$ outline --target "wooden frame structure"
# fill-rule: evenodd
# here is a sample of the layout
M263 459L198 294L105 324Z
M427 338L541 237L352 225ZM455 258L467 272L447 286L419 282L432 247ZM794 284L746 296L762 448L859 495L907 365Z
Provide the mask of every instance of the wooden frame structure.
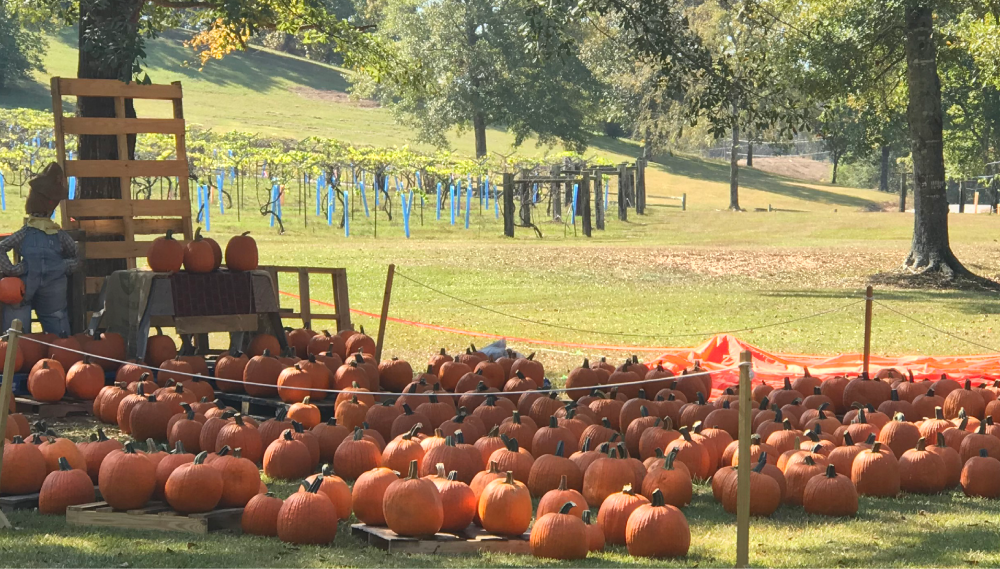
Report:
M77 199L62 201L62 225L65 230L83 230L83 240L88 242L84 250L84 259L125 259L128 268L135 268L137 258L145 256L149 242L136 240L136 236L164 234L169 229L189 240L193 238L181 83L176 81L168 85L142 85L114 80L53 78L50 83L55 124L54 130L57 158L67 177L88 178L119 178L121 186L121 199ZM98 135L117 136L118 160L66 160L65 135ZM133 134L166 134L175 136L175 160L129 160L128 136ZM178 177L179 200L133 200L131 186L135 177ZM62 96L114 98L115 117L99 118L64 116ZM126 99L166 100L173 104L173 118L127 118ZM99 293L104 279L100 277L87 277L84 284L85 294Z
M283 308L280 312L282 319L301 319L305 329L312 329L312 320L336 321L336 332L354 328L351 322L347 278L347 272L345 268L300 267L284 266L261 266L260 269L269 272L275 285L274 289L279 307L281 303L281 295L278 276L281 272L298 275L298 295L299 307L297 313L293 308L290 312ZM330 275L334 302L334 313L314 313L311 299L309 278L310 274Z

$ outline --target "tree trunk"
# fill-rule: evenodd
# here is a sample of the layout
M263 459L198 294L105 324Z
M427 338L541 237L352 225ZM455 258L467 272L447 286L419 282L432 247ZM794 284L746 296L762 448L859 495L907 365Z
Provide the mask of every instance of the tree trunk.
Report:
M884 144L881 148L880 177L879 190L883 192L889 192L889 187L890 147Z
M839 163L840 155L837 153L833 153L833 168L832 175L831 184L837 184L837 178Z
M474 114L473 120L475 139L476 157L481 158L487 156L486 129L485 118L481 112L477 111Z
M910 252L903 265L912 272L927 274L933 272L948 277L971 274L954 256L949 244L948 223L949 208L946 197L946 183L943 153L941 89L936 66L936 48L933 38L933 10L928 4L919 0L911 0L907 3L905 20L906 36L905 45L909 102L907 112L913 160L913 185L914 230Z
M108 53L96 47L89 49L85 47L94 43L93 37L101 37L110 29L120 29L131 36L118 39L127 46L139 41L138 18L142 0L114 0L107 2L92 0L81 0L80 5L78 78L107 79L126 81L132 79L132 60L129 56L109 57ZM79 160L110 160L119 159L116 136L80 135L78 143ZM119 178L80 178L78 182L77 199L121 199L121 187ZM79 97L77 108L78 115L82 117L115 117L114 98ZM85 260L84 271L87 276L106 276L127 266L124 259ZM126 116L134 118L136 114L132 100L126 99ZM134 158L135 135L128 135L129 159ZM122 240L120 236L88 236L88 240Z
M739 139L739 130L737 106L733 102L732 135L732 144L730 162L730 202L729 209L735 211L741 211L739 203L739 183L738 179L739 175L738 159Z
M746 164L747 168L753 168L753 145L752 141L748 139L748 144Z

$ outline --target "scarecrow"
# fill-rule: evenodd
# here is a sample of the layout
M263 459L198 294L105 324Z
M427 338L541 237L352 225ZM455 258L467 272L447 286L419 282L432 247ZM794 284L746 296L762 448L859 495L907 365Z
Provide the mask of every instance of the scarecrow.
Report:
M77 268L77 248L74 240L50 219L59 202L68 196L67 181L61 167L56 162L48 165L40 175L29 182L30 189L26 202L25 226L0 242L0 271L6 277L18 277L24 281L24 294L20 303L3 305L3 330L8 330L14 319L20 319L28 333L31 328L31 311L34 310L44 332L64 336L69 334L67 303L67 275ZM16 252L20 261L16 264L12 264L7 254L12 249Z

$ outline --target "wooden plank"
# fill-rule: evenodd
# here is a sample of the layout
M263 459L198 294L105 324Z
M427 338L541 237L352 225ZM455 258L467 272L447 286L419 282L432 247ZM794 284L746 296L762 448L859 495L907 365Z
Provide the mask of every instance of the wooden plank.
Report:
M128 176L124 175L119 178L121 199L130 211L132 202L131 185L132 179ZM128 134L120 133L116 135L118 156L119 161L125 160L129 160ZM134 232L132 226L132 216L125 216L122 218L124 230L123 234L126 242L130 242L134 241ZM122 120L126 118L125 99L122 97L115 97L115 109L116 119ZM128 269L134 269L136 265L134 258L128 257L126 261Z
M99 294L107 277L86 277L84 283L84 293L88 295L95 294Z
M85 259L120 259L141 257L145 257L149 247L150 242L135 241L131 242L118 241L114 242L93 242L88 244Z
M112 510L104 501L90 504L68 507L66 519L68 524L82 526L112 527L158 531L173 531L200 534L227 529L239 528L243 508L233 508L214 510L210 512L185 516L169 509L167 505L156 501L141 509L125 511Z
M117 80L95 79L73 79L59 78L58 83L60 91L63 96L106 97L120 97L138 99L175 100L182 98L182 91L178 82L167 85L140 85L136 83L125 83Z
M526 533L516 538L510 538L488 534L483 530L474 531L470 529L458 534L440 533L420 539L399 536L387 528L373 527L362 524L352 524L352 535L372 546L382 549L389 553L457 555L475 554L481 552L491 552L526 555L530 553L529 533Z
M109 199L88 199L86 200L74 200L66 203L66 209L71 217L77 218L98 217L123 217L127 216L138 217L151 217L155 216L170 217L179 217L190 216L190 203L182 200L142 200L133 202L130 207L123 204L121 200Z
M180 160L72 160L66 162L65 170L68 176L74 176L79 178L138 177L159 177L178 176L185 180L189 174L187 162Z
M192 217L190 211L190 202L189 175L186 169L187 160L186 149L186 136L183 130L175 136L175 151L177 160L185 164L185 173L178 175L178 183L180 196L181 200L187 204L187 212L183 219L184 227L184 235L186 240L193 240L193 234ZM172 102L174 119L184 121L183 99L180 95ZM181 82L175 81L170 84L180 92L181 90Z
M346 268L308 267L279 266L267 265L262 265L258 268L269 272L280 273L298 273L304 269L312 274L346 275Z
M303 322L304 329L311 329L311 317L310 319L311 308L309 278L309 271L305 268L300 268L298 272L298 277L300 304L300 317Z
M349 306L347 275L345 270L341 270L341 272L333 274L332 279L334 302L337 318L337 324L338 332L345 330L354 330L351 321ZM321 315L314 315L313 319L321 319Z
M63 129L65 134L113 135L146 133L167 134L177 135L184 132L185 124L184 120L170 119L128 118L100 118L78 117L65 117L63 121Z
M19 413L35 415L39 418L62 418L71 415L86 415L91 413L93 409L93 404L84 402L61 401L50 403L43 403L27 398L20 398L15 398L16 409Z
M247 315L231 315L184 317L174 317L172 326L176 328L177 334L204 334L220 332L256 332L259 328L259 321L257 313Z
M304 317L314 320L340 320L342 315L336 314L320 314L312 313L304 314L292 311L284 312L280 313L283 319L304 319Z
M179 218L133 218L133 232L137 235L160 235L165 234L167 230L171 230L180 235L183 231L183 219ZM85 231L88 236L104 234L119 235L124 235L124 222L120 219L82 220L78 221L79 228Z

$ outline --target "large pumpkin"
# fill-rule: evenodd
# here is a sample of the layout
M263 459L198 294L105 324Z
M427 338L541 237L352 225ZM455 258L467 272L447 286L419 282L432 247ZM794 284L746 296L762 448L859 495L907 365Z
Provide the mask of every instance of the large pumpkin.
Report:
M220 471L204 462L209 453L204 451L197 455L192 463L182 465L172 472L167 480L164 493L167 503L176 511L183 514L208 512L215 508L221 500L223 491L223 480Z
M293 494L286 499L278 513L277 526L277 534L281 541L298 544L328 544L336 538L338 513L332 502L324 495L319 493L324 477L320 475L315 477L306 489Z
M241 530L246 534L277 537L277 521L283 502L280 498L276 498L272 492L257 494L246 504L241 519Z
M495 480L486 485L479 499L477 512L485 530L496 535L519 536L528 530L532 517L532 505L530 493L525 485L514 479L512 472L507 471L505 478Z
M362 474L374 468L381 466L381 452L375 442L364 438L364 432L360 427L355 429L352 437L343 441L337 449L334 456L334 469L347 480L355 480Z
M881 443L876 442L871 449L863 451L856 456L852 465L851 478L855 485L859 494L868 496L887 497L893 497L897 495L900 489L900 478L898 461L890 450L881 447Z
M806 512L812 514L841 517L856 515L858 510L858 494L850 478L837 472L836 467L832 464L828 464L824 474L812 477L807 483L804 490L802 503Z
M244 369L243 381L245 393L257 397L273 397L278 395L277 385L278 379L285 367L277 358L272 356L270 350L266 349L260 355L254 356L250 359ZM250 353L254 353L251 347Z
M68 506L94 502L95 494L93 482L85 471L72 469L65 458L59 458L59 469L48 474L40 490L38 504L38 513L56 515L64 515Z
M946 488L948 475L944 459L926 449L925 440L921 437L913 448L906 451L899 457L900 487L902 491L911 493L934 494L942 491Z
M292 429L286 429L278 439L269 444L263 458L263 472L272 479L291 480L302 478L312 471L312 460L309 450L304 442L294 439Z
M180 271L185 255L185 249L183 244L173 238L173 230L167 230L166 235L153 240L147 250L147 260L150 270L155 272L174 273Z
M215 252L211 244L202 238L200 227L195 230L194 239L185 246L182 259L184 268L188 273L209 273L215 269Z
M245 368L247 367L249 360L246 354L238 351L232 351L222 355L216 360L215 372L216 386L220 391L230 393L240 393L244 392L243 380Z
M146 456L136 452L131 442L127 442L121 451L112 452L104 459L99 472L99 488L103 499L113 508L120 510L138 509L146 505L154 493L156 483L154 466Z
M12 441L3 447L3 463L5 467L4 475L0 481L0 494L11 494L15 495L36 493L41 488L46 477L47 471L45 458L36 445L25 443L21 436L15 436Z
M258 494L261 482L259 469L253 462L246 458L242 457L242 448L236 448L231 455L222 456L212 461L211 466L220 472L223 482L223 490L218 504L222 507L244 507L252 498Z
M569 513L577 505L571 501L566 501L557 512L540 515L533 528L530 539L530 546L532 555L538 557L565 560L585 559L587 555L589 547L587 527L581 518Z
M611 493L601 504L598 512L597 523L602 529L607 543L621 545L626 544L626 529L628 518L639 506L650 503L648 499L635 493L631 484L626 484L620 492Z
M156 328L157 334L149 337L147 341L145 358L145 362L152 367L158 368L166 361L175 358L177 354L177 348L174 340L170 337L163 334L161 328Z
M408 476L392 482L385 491L383 501L383 513L387 526L396 533L403 536L421 536L432 535L440 531L444 521L444 512L440 494L433 482L419 477L417 461L410 461Z
M225 252L225 258L228 269L232 271L250 271L258 269L258 250L256 242L253 238L249 236L249 232L245 232L240 235L232 237L227 244Z
M665 503L661 491L655 490L651 503L641 505L635 509L629 517L626 526L625 542L630 555L640 557L682 557L687 555L690 544L690 530L684 514L676 507Z
M964 493L968 496L981 497L993 499L1000 498L1000 460L988 456L984 449L976 456L969 459L965 464L961 473L960 483Z
M384 506L385 493L389 486L398 479L398 475L388 468L380 467L365 472L357 478L352 489L352 507L355 517L363 523L370 525L385 525Z

